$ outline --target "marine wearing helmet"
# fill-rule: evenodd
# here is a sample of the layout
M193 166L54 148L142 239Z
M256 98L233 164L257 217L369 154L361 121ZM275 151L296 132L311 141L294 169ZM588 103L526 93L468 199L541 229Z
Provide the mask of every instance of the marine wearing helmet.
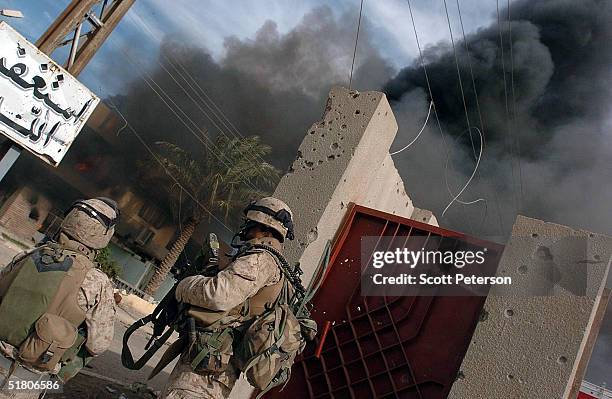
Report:
M239 251L228 266L213 277L195 276L185 278L176 287L176 297L178 301L190 305L188 314L196 322L197 339L188 345L174 369L161 398L223 398L228 396L240 372L233 357L232 343L236 329L250 321L276 300L282 287L282 275L278 265L278 258L270 251L252 248L256 244L266 246L281 254L284 241L294 239L293 215L286 203L273 197L267 197L251 203L244 209L244 224L231 242ZM207 346L205 342L215 342L214 346Z
M45 242L32 251L16 256L13 261L0 270L0 385L17 379L65 381L74 376L87 361L105 351L111 344L114 332L115 304L112 285L108 277L96 267L95 256L98 250L106 247L110 241L119 216L118 205L107 197L76 201L67 211L57 236ZM14 392L0 390L0 398L13 396ZM18 397L38 397L38 392L31 391Z

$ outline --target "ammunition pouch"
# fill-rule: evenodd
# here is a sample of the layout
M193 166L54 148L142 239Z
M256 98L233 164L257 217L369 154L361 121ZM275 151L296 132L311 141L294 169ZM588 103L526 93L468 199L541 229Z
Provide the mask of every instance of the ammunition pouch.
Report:
M192 368L196 372L204 372L216 374L226 370L233 354L233 329L229 327L212 331L204 330L196 330L195 342L187 348L187 356Z
M53 372L64 355L75 343L78 334L76 328L67 320L59 316L48 313L44 313L35 324L34 330L26 339L19 348L19 360L32 367L39 370L49 372Z

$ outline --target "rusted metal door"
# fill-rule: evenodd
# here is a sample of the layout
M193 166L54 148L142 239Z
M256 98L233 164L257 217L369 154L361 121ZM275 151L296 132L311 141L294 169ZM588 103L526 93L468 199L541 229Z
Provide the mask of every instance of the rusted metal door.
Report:
M417 236L436 236L474 247L487 247L489 251L488 261L498 262L503 246L469 237L463 234L439 228L360 206L353 206L348 213L345 223L334 244L328 272L323 285L314 300L313 316L321 328L332 323L322 347L320 358L315 357L315 345L310 345L293 367L292 379L282 392L273 392L266 396L272 398L400 398L433 399L446 398L455 379L462 378L459 368L479 319L485 298L472 296L450 297L439 296L419 297L361 297L360 292L360 276L361 236L384 236L399 240Z

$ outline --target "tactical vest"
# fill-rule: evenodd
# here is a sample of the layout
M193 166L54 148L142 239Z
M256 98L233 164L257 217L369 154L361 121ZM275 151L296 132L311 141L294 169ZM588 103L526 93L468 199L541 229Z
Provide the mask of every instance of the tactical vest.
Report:
M93 266L93 263L80 261L75 257L85 255L86 248L69 248L50 242L17 260L13 269L0 283L0 339L18 348L18 359L28 366L44 371L53 371L62 359L66 351L74 345L78 337L78 328L85 320L85 312L78 304L78 293L86 276Z
M216 311L191 305L187 311L188 316L193 317L196 321L196 326L200 328L207 328L223 320L223 325L239 323L243 323L263 313L266 307L273 303L280 293L283 286L284 278L281 272L281 278L277 283L264 287L251 297L243 304L238 305L229 311ZM237 254L233 260L235 260L239 257L264 252L261 248ZM276 256L271 254L274 258L276 261Z
M233 348L234 342L250 323L254 319L275 303L284 285L285 279L281 272L281 278L277 283L264 287L242 304L228 311L220 312L194 306L190 306L186 311L188 318L194 320L195 326L191 327L193 331L187 348L188 358L194 371L214 373L221 372L226 369L233 354ZM236 255L233 260L239 257L264 252L264 249L252 249ZM269 252L278 263L276 255Z

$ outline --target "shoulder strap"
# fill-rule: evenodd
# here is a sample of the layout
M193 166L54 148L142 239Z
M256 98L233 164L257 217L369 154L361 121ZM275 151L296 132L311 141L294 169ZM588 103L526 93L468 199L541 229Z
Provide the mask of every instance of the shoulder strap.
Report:
M277 261L277 263L281 271L286 278L289 283L293 286L296 291L304 293L305 289L302 284L300 276L302 273L298 266L294 267L291 267L286 259L279 251L272 247L264 244L251 244L250 247L258 249L262 249L266 251L272 255Z

